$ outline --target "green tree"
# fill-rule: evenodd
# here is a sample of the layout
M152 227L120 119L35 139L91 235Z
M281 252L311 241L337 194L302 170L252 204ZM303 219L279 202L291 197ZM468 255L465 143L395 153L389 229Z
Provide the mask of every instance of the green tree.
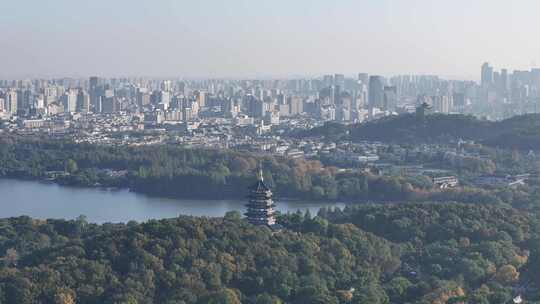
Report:
M76 173L78 170L78 166L76 161L72 159L68 159L66 162L65 169L66 172L72 174Z
M215 304L242 304L238 295L234 290L226 288L209 296L209 298L202 303Z
M390 304L389 299L382 287L375 283L372 283L356 291L355 290L352 303L363 304Z
M255 304L282 304L283 302L278 297L269 295L270 294L264 293L266 294L258 295L256 299Z

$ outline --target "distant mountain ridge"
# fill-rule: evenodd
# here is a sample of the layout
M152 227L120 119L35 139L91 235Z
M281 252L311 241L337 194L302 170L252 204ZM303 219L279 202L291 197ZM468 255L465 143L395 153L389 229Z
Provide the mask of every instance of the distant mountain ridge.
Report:
M388 117L365 123L347 126L335 123L327 123L326 125L303 132L300 136L321 136L334 139L348 139L354 141L360 141L364 140L414 144L423 143L440 143L452 140L473 140L491 146L506 148L515 148L525 150L540 150L540 114L528 114L514 117L501 121L491 121L481 120L469 115L453 114L433 114L422 117L415 114L405 114L397 116Z

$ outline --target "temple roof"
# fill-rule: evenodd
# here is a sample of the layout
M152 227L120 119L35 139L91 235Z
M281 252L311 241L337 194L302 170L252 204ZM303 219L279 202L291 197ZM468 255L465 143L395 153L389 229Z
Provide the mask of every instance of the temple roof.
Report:
M262 179L259 179L251 188L252 191L261 192L263 192L270 191L269 186L268 188Z

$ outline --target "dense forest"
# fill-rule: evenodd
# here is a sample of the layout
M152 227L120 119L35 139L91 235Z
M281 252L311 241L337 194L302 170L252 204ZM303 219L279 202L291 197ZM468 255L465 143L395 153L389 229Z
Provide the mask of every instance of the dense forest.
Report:
M254 181L256 169L259 165L263 166L266 180L278 197L317 200L337 200L346 201L379 200L391 201L420 199L424 200L435 194L439 196L429 178L388 177L378 176L360 170L341 172L337 168L323 165L318 161L282 158L271 156L260 156L244 152L192 149L169 145L138 147L89 145L62 141L3 136L0 140L0 177L43 179L54 172L56 182L74 186L88 186L125 187L137 192L158 196L182 198L245 198L247 188Z
M76 220L40 220L24 217L0 220L0 303L217 303L337 303L461 303L468 304L509 303L516 295L522 295L528 303L540 303L540 220L540 180L534 177L524 187L483 189L465 187L442 191L435 188L429 179L424 177L380 176L359 170L342 171L317 161L264 156L241 152L183 148L171 145L140 147L86 145L67 141L3 135L0 139L0 177L39 179L53 178L57 183L74 186L124 187L139 192L157 196L215 198L244 198L258 166L264 166L265 178L277 196L313 200L387 201L400 203L355 205L341 209L321 209L318 215L296 213L279 215L279 223L285 227L279 232L248 224L238 212L230 212L223 218L184 217L136 223L98 225L89 223L82 216ZM519 160L518 154L509 152L496 156L498 166L510 168L527 167L529 163ZM462 117L460 128L467 125L470 118ZM503 124L518 128L511 119ZM428 115L424 120L428 122L438 116ZM415 115L401 119L418 119ZM332 128L332 136L340 133ZM431 162L440 162L437 155ZM495 137L505 133L492 132Z
M420 116L416 114L406 114L397 116L387 117L366 123L347 126L333 123L297 134L299 136L323 136L334 139L339 138L349 138L356 141L364 140L403 143L437 143L460 139L467 140L472 140L492 146L503 148L515 148L523 150L540 150L540 114L530 114L514 117L501 121L492 121L480 120L472 116L435 114Z
M236 212L229 213L223 218L201 218L185 217L140 223L94 225L87 223L84 218L73 220L39 220L23 217L0 220L0 303L93 303L275 303L370 303L455 303L488 304L507 303L520 294L530 303L540 303L540 257L540 220L531 214L505 207L476 204L428 204L366 205L342 210L324 209L316 216L299 213L281 215L279 221L287 228L277 233L265 227L256 227L249 224Z
M87 187L114 187L127 188L133 191L159 197L213 199L245 199L249 187L253 182L258 167L262 165L265 175L265 180L278 198L355 202L455 201L462 202L505 203L519 208L534 209L540 208L540 180L531 179L527 186L516 189L481 189L465 185L455 189L442 190L434 186L431 180L424 176L385 176L375 175L360 169L343 171L331 166L324 166L320 161L256 155L250 153L219 150L191 149L170 145L136 147L77 144L62 140L1 136L0 141L0 177L44 180L54 174L54 181L63 185ZM524 160L519 162L510 159L506 156L497 156L499 169L527 167L528 163ZM463 170L485 170L478 163L464 162ZM426 159L426 161L444 164L442 159Z

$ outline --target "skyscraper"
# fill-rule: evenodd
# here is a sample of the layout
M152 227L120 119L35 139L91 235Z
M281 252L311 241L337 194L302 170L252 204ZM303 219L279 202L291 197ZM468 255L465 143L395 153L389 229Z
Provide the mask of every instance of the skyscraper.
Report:
M506 95L507 95L508 92L510 87L510 83L508 71L507 69L502 69L501 71L500 84L500 88L503 94Z
M449 113L452 107L452 100L449 96L443 95L439 95L437 96L433 96L432 99L433 110L434 112L443 113Z
M100 104L99 106L100 101L99 82L99 78L94 76L89 78L89 88L88 88L90 99L90 105L94 112L100 112Z
M297 115L303 113L303 101L301 97L296 96L294 97L290 97L289 106L290 104L290 115Z
M172 91L172 82L169 80L164 80L161 84L161 89L162 91L166 91L168 92Z
M325 87L329 87L333 85L334 81L333 76L331 75L324 75L323 78L323 84Z
M120 106L118 101L117 101L116 97L112 96L109 97L105 96L101 96L100 99L100 109L102 113L114 113L120 110Z
M136 99L137 104L140 110L141 109L150 104L150 95L147 91L146 88L137 88Z
M538 90L540 87L540 69L536 68L532 68L530 72L531 84L533 86L537 88Z
M359 73L358 76L358 81L367 86L368 84L369 79L369 75L366 73Z
M168 91L160 91L159 100L159 102L165 110L169 108L171 101L171 93Z
M366 105L368 98L367 89L367 85L363 84L361 84L359 90L356 92L355 97L353 100L353 104L352 106L354 111L358 111L366 106Z
M396 86L385 86L384 89L384 96L383 109L389 111L395 111L395 110L397 106L397 90Z
M464 93L454 93L453 96L453 106L456 111L460 113L463 113L464 109L465 111L466 103L466 98Z
M80 89L77 95L77 112L79 112L86 113L90 111L90 98L88 93L81 89Z
M348 93L347 92L343 92L339 97L339 102L336 104L335 109L335 119L338 121L350 121L351 117L352 100L352 96Z
M335 74L334 77L334 86L339 86L341 90L343 90L345 85L345 76L342 74Z
M92 91L92 90L97 88L98 86L98 81L99 81L98 77L94 76L93 76L89 78L89 90Z
M77 110L77 97L78 93L77 90L71 89L70 88L62 97L62 102L64 107L64 111L67 112L76 112Z
M201 91L196 91L195 93L197 102L198 102L200 108L204 108L206 105L206 93Z
M17 113L18 107L18 96L17 91L13 90L11 90L6 93L5 100L5 106L6 104L5 110L9 113L13 115Z
M369 101L369 107L370 109L375 108L381 108L383 105L384 92L383 91L384 86L382 77L380 76L370 76L369 79L369 89L368 93L369 97L368 103Z
M21 93L22 97L22 101L19 105L19 107L25 110L26 110L30 109L32 102L33 95L31 90L27 89L22 92ZM19 100L21 99L20 97Z
M264 102L261 100L252 95L246 95L244 98L244 103L246 106L248 115L255 118L260 118L264 117L265 113Z
M487 62L483 64L481 68L481 85L485 87L490 86L493 82L493 67L490 66L488 62Z

